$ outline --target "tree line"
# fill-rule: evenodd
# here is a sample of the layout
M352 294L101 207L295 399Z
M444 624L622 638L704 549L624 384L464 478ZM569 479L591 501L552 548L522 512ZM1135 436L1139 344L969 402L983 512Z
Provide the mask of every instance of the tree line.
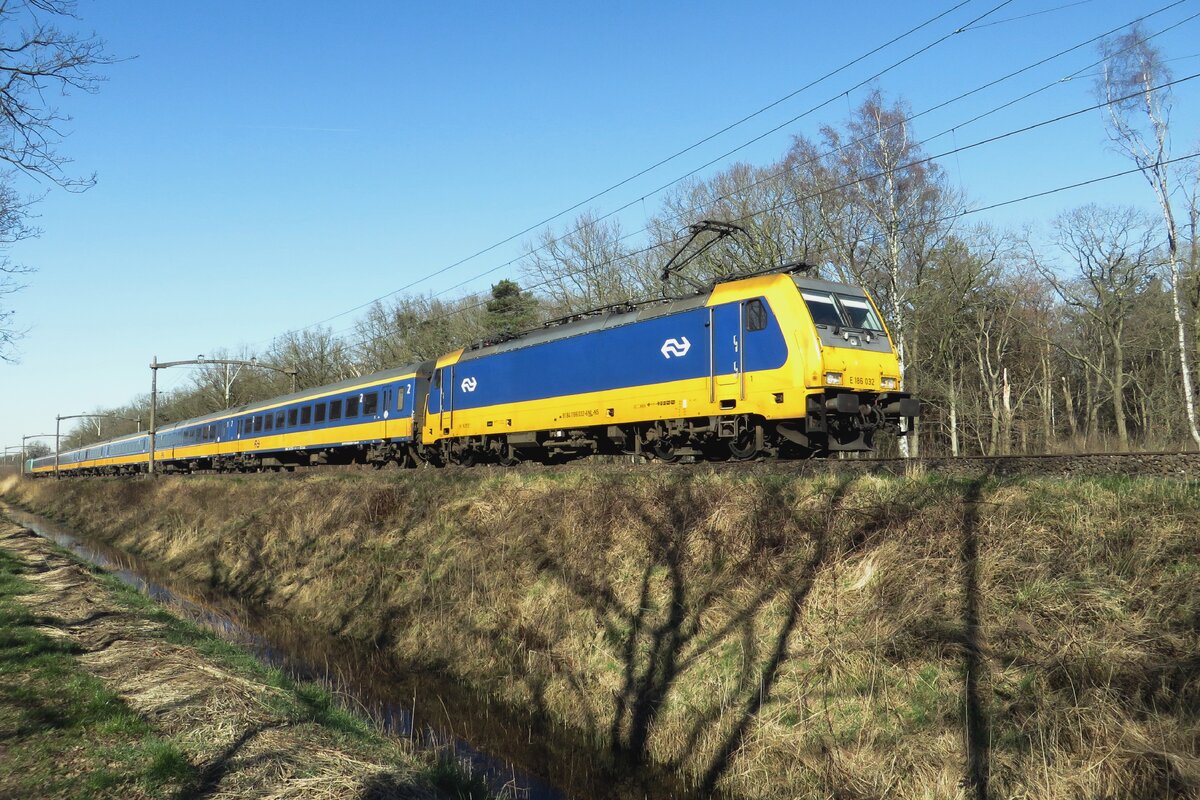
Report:
M286 332L261 352L218 352L214 356L296 368L302 389L429 359L471 343L500 340L554 319L609 305L644 301L690 289L685 285L663 287L659 272L685 239L688 226L705 219L733 222L744 230L690 262L687 283L704 283L796 260L814 265L810 274L864 286L881 306L900 356L905 388L923 401L923 413L912 436L889 445L905 455L959 455L1200 447L1196 415L1196 377L1200 362L1199 173L1196 160L1176 161L1170 151L1170 73L1163 56L1137 27L1103 45L1103 69L1095 87L1110 143L1146 181L1145 202L1138 205L1081 205L1054 216L1043 235L969 222L969 200L921 145L905 103L873 91L840 125L823 127L815 137L796 136L779 159L766 165L738 164L673 186L649 219L645 231L626 233L617 217L589 210L558 231L550 226L528 243L514 279L497 282L488 293L459 296L405 295L374 303L342 336L324 327ZM212 364L197 369L188 385L160 399L160 419L179 420L290 392L290 377L270 370ZM133 422L101 420L74 429L67 444L77 445L133 430ZM106 413L148 421L148 396Z

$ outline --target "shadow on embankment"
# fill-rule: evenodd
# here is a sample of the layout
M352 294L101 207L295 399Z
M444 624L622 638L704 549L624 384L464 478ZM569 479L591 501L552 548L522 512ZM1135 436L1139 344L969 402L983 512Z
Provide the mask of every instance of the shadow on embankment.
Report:
M670 502L628 509L649 534L636 602L621 599L633 593L599 577L599 571L588 574L545 549L536 555L540 570L565 586L603 622L608 637L620 654L621 682L609 721L603 722L590 715L586 723L594 741L606 741L617 763L632 766L662 760L669 769L685 769L698 781L688 794L711 796L773 696L777 681L798 645L797 632L823 570L836 560L870 548L881 531L900 528L922 507L916 491L895 506L848 511L842 507L854 479L841 477L821 496L820 505L797 512L793 489L784 483L765 483L745 526L752 538L734 564L713 553L709 564L697 564L697 542L718 502L696 481L672 486ZM669 730L660 718L669 695L689 670L711 668L711 660L731 651L739 654L733 693L726 702L709 704L702 712L691 708L685 726L672 719ZM573 684L582 708L586 708L584 688ZM723 620L714 628L701 625L714 615ZM755 591L731 607L731 598L743 598L751 585ZM764 623L772 626L771 636L762 636ZM661 759L664 750L676 755Z

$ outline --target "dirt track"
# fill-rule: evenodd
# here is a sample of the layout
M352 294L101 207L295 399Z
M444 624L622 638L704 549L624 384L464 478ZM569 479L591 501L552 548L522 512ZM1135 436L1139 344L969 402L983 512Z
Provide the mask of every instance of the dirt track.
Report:
M120 604L95 576L35 534L0 518L0 547L24 560L31 569L25 579L37 589L20 600L53 623L41 629L48 635L70 639L79 649L82 667L102 680L160 733L174 740L196 766L199 779L183 793L188 797L344 798L349 797L435 797L434 793L412 783L411 767L378 763L349 747L341 746L328 731L287 711L289 699L281 689L235 674L188 646L165 641L165 626L144 612Z

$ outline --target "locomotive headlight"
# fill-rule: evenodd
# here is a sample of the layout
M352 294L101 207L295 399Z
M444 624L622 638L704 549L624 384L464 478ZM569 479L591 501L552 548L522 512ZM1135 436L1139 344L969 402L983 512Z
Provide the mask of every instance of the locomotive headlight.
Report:
M893 377L882 377L880 381L881 388L886 389L893 389L897 388L897 379Z
M825 375L825 383L833 385L837 385L842 383L842 372L827 372Z

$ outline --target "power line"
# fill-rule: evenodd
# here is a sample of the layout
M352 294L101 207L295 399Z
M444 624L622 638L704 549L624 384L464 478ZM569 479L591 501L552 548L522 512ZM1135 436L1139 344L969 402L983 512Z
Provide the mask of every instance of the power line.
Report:
M916 146L923 146L950 133L1001 111L1049 89L1079 77L1081 72L1103 63L1104 58L1083 67L1071 74L988 110L918 142ZM1094 42L1127 26L1123 25L1065 50L1055 55L963 94L900 120L882 129L880 133L887 132L929 113L1021 73L1034 66L1038 66L1067 53ZM763 183L770 181L868 140L870 136L864 136L818 155L798 164L768 175L728 194L720 196L709 203L709 207ZM1197 13L1142 39L1119 52L1124 52L1200 17ZM961 148L956 148L953 153L961 152Z
M883 129L889 131L1037 67L1094 43L1130 25L1138 23L1180 4L1183 0L1178 0L1155 11L1109 30L952 98L913 114ZM701 206L691 208L670 218L676 220L683 218L689 212L698 212L765 183L866 141L869 137L860 137L802 162L766 176L713 199ZM978 121L1022 101L1079 76L1079 72L1103 63L1102 59L1086 66L1064 78L1053 81L1015 99L994 107L978 115L919 142L917 146L923 146L949 133ZM439 297L514 264L583 228L577 228L554 238L551 242L523 253L505 262L448 287L432 295ZM1199 17L1197 13L1143 38L1138 43L1147 42ZM607 219L639 202L633 201L593 220L593 224ZM620 237L620 241L649 232L649 226Z
M880 178L890 172L894 173L900 170L919 166L944 157L958 154L963 151L976 149L983 145L995 143L1001 140L1016 136L1065 120L1071 119L1082 114L1086 114L1115 103L1120 103L1142 95L1142 91L1137 91L1122 97L1117 97L1083 108L1026 126L1009 131L984 139L930 156L923 157L897 166L892 169L866 175L840 185L824 188L820 191L802 197L789 199L781 203L771 205L732 219L728 218L726 222L742 222L789 205L793 205L825 196L830 193L840 191L863 182ZM633 252L619 255L619 257L602 261L598 264L589 264L586 269L566 273L565 277L580 275L585 271L595 269L599 267L610 266L651 251L656 248L683 240L683 235L661 242L657 242ZM1189 76L1173 80L1152 87L1149 91L1159 91L1200 77L1200 73L1194 73ZM456 314L486 305L487 300L457 309L449 314ZM1029 198L1040 197L1060 191L1066 191L1066 188L1072 188L1076 185L1071 185L1046 192L1035 194ZM1109 179L1119 175L1126 175L1139 170L1133 169L1126 172L1091 181L1085 181L1085 185L1089 182L1096 182ZM538 289L555 281L545 281L541 283L530 285L529 290ZM1012 203L1013 201L1006 202L969 212L973 213ZM387 335L368 339L367 344L379 341L391 333ZM1182 161L1194 156L1179 157L1177 161ZM966 212L947 218L955 218L959 216L967 216ZM933 224L938 221L932 221L924 224ZM433 321L445 318L439 317Z
M728 152L681 176L672 181L661 186L638 199L625 204L593 221L598 222L608 218L642 201L647 197L662 191L729 156L794 122L806 116L864 85L902 64L907 62L959 33L979 27L985 27L978 23L988 16L1011 2L1011 0L1005 0L972 20L965 25L927 45L915 52L910 54L869 78L815 106L763 134L759 135ZM1093 43L1124 28L1155 16L1182 4L1187 0L1176 0L1151 12L1077 44L1008 74L932 107L926 109L895 124L902 124L907 121L911 120L945 107L964 98L996 85L1062 56ZM533 230L544 221L486 249L430 274L411 282L400 288L348 310L324 319L319 322L293 329L274 337L275 339L320 325L366 307L385 298L399 293L430 278L443 273L479 255ZM806 88L815 85L828 77L841 71L847 66L856 63L864 58L905 37L962 6L966 4L963 2L899 36L887 43L876 48L869 53L856 59L816 80L776 102L771 104L748 116L728 127L721 132L732 128L768 109L788 98L794 96ZM558 241L582 229L577 227L574 231L565 233L545 245L528 251L516 257L445 289L432 296L439 297L476 280L496 272L503 268L511 266L526 257L543 249L548 245ZM949 132L965 125L970 124L998 111L1012 105L1062 82L1056 81L1014 100L990 110L954 127L927 139L925 142L932 141ZM1148 40L1194 19L1200 15L1195 14L1144 39ZM762 179L745 187L741 187L738 191L744 191L766 181L784 174L789 170L785 170ZM931 157L930 160L986 143L993 140L986 140L975 143L964 148L959 148ZM710 206L737 194L736 192L716 198L708 204ZM622 237L622 240L649 231L648 227ZM589 201L585 201L567 210L556 215L552 219L570 211ZM687 152L707 140L707 139L681 151L677 155ZM1058 118L1038 124L1033 128L1061 120ZM1026 130L1022 129L1004 134L1004 136L1010 136ZM620 258L627 258L645 251L641 250L631 254L626 254ZM855 143L853 142L843 146L832 152L837 152ZM540 288L541 284L537 284L526 288L531 289ZM1085 112L1092 109L1086 109L1068 116ZM665 163L676 156L666 159L659 163ZM609 188L614 188L628 181L626 181ZM341 331L345 332L353 328L348 328ZM605 190L602 194L610 190Z
M974 27L979 29L1021 20L1091 3L1095 0L1078 0L1075 2L1069 3L1042 10L980 24Z
M1066 120L1128 100L1142 96L1142 90L1124 96L1105 101L1016 129L933 155L910 161L889 170L885 170L832 187L827 188L815 194L773 205L727 222L736 222L778 209L786 205L811 199L836 191L901 170L925 164L935 160L976 148ZM1200 72L1188 76L1163 83L1145 90L1147 91L1159 91L1200 77Z
M1141 168L1135 167L1129 169L1037 192L975 208L967 209L922 223L924 225L941 223L999 208L1135 174L1141 172ZM435 316L423 321L422 325L432 324L487 305L488 300L483 300ZM647 252L665 244L681 241L684 237L680 236L668 241L654 244L635 252L599 264L589 265L588 269L610 265L624 259ZM1162 162L1167 165L1200 158L1200 152L1184 155ZM367 340L362 345L368 345L396 335L399 331L393 331ZM855 240L855 245L878 238L884 234L877 234ZM634 303L653 298L644 297L629 301ZM581 274L586 270L578 270L570 274ZM906 232L910 227L901 227L900 232ZM839 244L847 245L846 241ZM540 285L551 283L547 281Z
M934 160L999 141L1140 96L1143 92L1139 91L1121 97L1115 98L994 136L938 154L913 160L887 170L868 175L804 196L766 207L727 221L741 222L778 209L820 197L884 175L928 163ZM565 274L554 279L530 286L530 290L551 284L557 280L618 263L665 245L682 241L684 236L680 235L673 239L654 243L638 250ZM944 219L949 220L1027 199L1038 197L1140 171L1135 168L1120 173L1034 194L1017 200L1007 201L983 208L959 212ZM420 323L426 325L486 305L486 299L431 318ZM1147 91L1158 91L1200 77L1200 72L1151 87ZM371 344L397 334L393 331L367 340L361 344ZM1200 154L1193 154L1164 163L1186 160ZM934 224L940 220L932 220L922 224Z
M352 308L311 324L286 331L285 335L321 325L369 306L378 301L405 291L425 281L442 274L531 232L554 220L591 202L712 140L754 118L937 21L975 0L962 0L957 4L884 43L718 131L574 205L455 262L425 275L398 288ZM969 29L978 22L1014 0L1003 0L999 4L951 32L855 86L838 93L828 100L804 114L810 113L830 103L943 42L955 35ZM738 149L748 146L762 137L757 137ZM694 171L672 182L677 182L691 175Z

